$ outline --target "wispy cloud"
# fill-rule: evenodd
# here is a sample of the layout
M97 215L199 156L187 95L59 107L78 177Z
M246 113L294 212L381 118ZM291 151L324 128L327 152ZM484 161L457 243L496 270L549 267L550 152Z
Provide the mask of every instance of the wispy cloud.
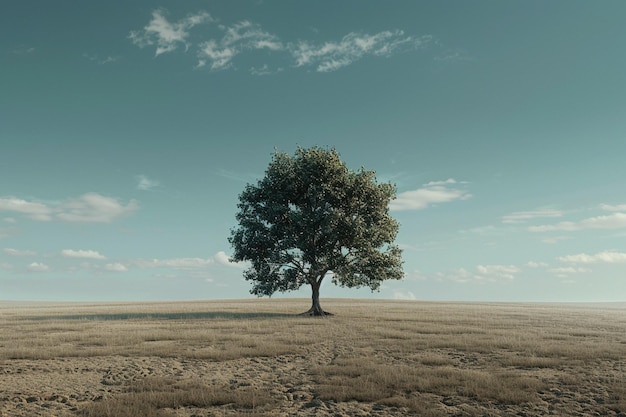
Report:
M120 263L109 263L104 266L105 271L120 272L124 272L129 271L127 267Z
M369 55L389 57L394 53L406 50L412 50L427 47L431 42L433 37L428 35L419 37L407 35L401 30L383 31L372 35L352 32L346 35L339 41L329 41L322 44L314 44L308 41L301 41L291 48L291 52L297 67L313 65L318 72L331 72L346 66Z
M404 291L394 290L393 293L393 299L398 300L415 300L417 299L413 292L409 291Z
M145 175L139 175L137 176L136 177L137 185L137 189L144 191L148 191L160 185L159 181L152 179L149 178Z
M410 210L417 210L424 209L434 204L451 202L457 200L467 200L473 196L463 189L452 187L456 185L462 184L453 179L449 179L444 181L434 181L423 185L423 187L415 190L403 192L398 194L396 199L390 203L390 209L395 211Z
M49 270L50 268L49 266L43 263L35 262L33 262L27 266L27 269L34 272L45 272Z
M618 212L613 214L588 218L577 222L566 221L551 225L532 226L528 228L529 231L534 232L566 231L576 231L588 229L613 229L626 228L626 213L620 213Z
M203 269L219 265L237 268L241 268L245 267L245 263L230 263L230 256L223 251L219 251L214 255L206 258L196 257L166 258L134 259L119 264L127 268L133 267L142 269L159 268L165 268L185 270L192 270Z
M233 60L245 52L265 50L267 56L280 56L289 59L291 67L313 68L318 72L331 72L347 66L368 56L389 57L397 53L425 48L435 42L431 35L415 36L398 29L381 31L374 34L351 32L339 39L320 42L309 40L300 40L296 42L285 42L276 35L265 30L259 24L246 20L230 25L220 24L212 27L220 31L221 36L210 36L204 33L204 40L197 42L196 49L197 60L196 69L207 67L214 71L234 68ZM175 22L169 21L165 9L157 9L152 12L152 19L143 29L130 32L129 39L136 45L142 48L152 46L156 48L155 56L177 50L182 45L187 51L191 46L191 30L200 24L218 21L206 12L202 11ZM250 67L250 73L256 75L265 75L282 71L284 65L270 65L265 62ZM202 34L196 36L201 39Z
M104 65L108 64L113 63L119 60L119 56L108 56L104 58L102 58L97 55L92 55L84 53L83 56L86 59L99 65Z
M11 52L16 55L28 55L34 53L36 49L35 47L20 45Z
M70 258L92 259L103 260L107 258L105 256L96 251L90 250L79 250L65 249L60 252L63 257Z
M600 207L602 210L609 211L626 211L626 204L613 205L605 204L601 204Z
M168 259L140 259L131 261L131 265L141 268L163 268L186 269L204 268L215 263L214 258L172 258Z
M538 218L551 218L562 217L563 212L559 210L549 209L536 209L538 210L516 212L506 215L501 218L502 222L507 224L520 223Z
M569 263L594 264L595 263L626 263L626 253L622 252L612 251L604 251L592 255L584 253L559 257L558 260L562 262Z
M13 197L7 197L5 198L0 198L0 211L5 211L14 212L26 215L28 217L33 220L40 221L51 221L53 212L51 208L42 203L28 201Z
M138 205L135 200L131 200L128 204L124 205L114 198L108 197L95 193L88 193L76 198L67 200L60 206L56 215L58 219L70 222L82 222L109 223L126 216L134 212L138 209Z
M535 268L548 267L549 265L548 263L542 262L529 261L526 265L527 266L531 268Z
M5 247L4 252L12 256L35 256L36 252L29 250L19 250L12 248L6 248Z
M233 268L242 269L246 267L247 267L248 263L246 262L231 262L230 260L230 256L228 255L223 251L218 251L213 257L217 264L230 267Z
M152 18L148 24L141 30L130 32L129 38L133 43L141 48L152 46L156 46L155 56L174 51L182 44L186 51L190 45L188 39L190 35L190 30L195 26L205 23L213 22L214 20L207 12L201 11L195 14L191 14L186 17L175 22L169 22L166 17L167 12L163 9L157 9L152 12Z
M14 224L17 222L15 218L9 217L7 217L3 219L4 222Z
M558 277L564 278L574 274L578 274L589 273L593 271L587 268L577 267L558 267L556 268L552 268L548 270Z
M234 57L247 50L260 50L279 51L284 49L285 47L278 37L261 29L260 25L247 21L243 21L229 27L220 24L219 28L225 32L223 37L219 41L214 39L203 42L199 45L197 69L209 65L212 70L218 70L230 67Z
M104 196L97 193L87 193L76 198L68 199L60 203L50 204L34 201L29 201L13 197L0 198L0 211L6 211L23 214L28 218L37 221L47 221L58 220L70 222L83 222L110 223L134 212L138 209L138 205L136 201L132 200L125 205L115 198Z
M510 281L514 279L516 274L520 272L519 268L513 265L478 265L472 270L467 270L463 268L458 269L448 272L441 272L436 274L436 278L440 280L452 281L459 283L490 283L502 281Z
M453 64L451 63L456 63L472 61L475 59L465 51L453 50L446 50L441 54L435 57L434 60L439 62Z
M275 69L270 68L267 64L264 64L260 67L251 67L249 71L253 75L261 76L270 75L276 74L281 72L284 70L281 66Z

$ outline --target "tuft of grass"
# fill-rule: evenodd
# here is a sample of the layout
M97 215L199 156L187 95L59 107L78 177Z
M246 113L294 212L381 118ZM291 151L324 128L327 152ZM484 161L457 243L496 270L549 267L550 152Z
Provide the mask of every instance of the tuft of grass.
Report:
M495 401L502 404L515 405L538 402L537 392L545 389L546 385L541 380L516 373L512 371L492 370L473 370L461 369L450 366L443 366L432 368L374 362L369 358L355 358L337 359L333 364L317 368L312 371L317 383L316 393L321 399L341 402L350 401L373 402L400 407L406 407L415 412L423 412L423 405L415 399L415 395L421 393L429 393L448 396L459 396L478 401Z
M248 414L253 413L263 413L273 408L277 402L267 389L251 387L234 387L227 385L207 385L199 381L177 381L171 378L157 378L153 377L131 383L127 387L126 392L88 404L79 414L83 417L167 417L174 415L171 411L182 408L195 408L222 407L229 410L244 411Z

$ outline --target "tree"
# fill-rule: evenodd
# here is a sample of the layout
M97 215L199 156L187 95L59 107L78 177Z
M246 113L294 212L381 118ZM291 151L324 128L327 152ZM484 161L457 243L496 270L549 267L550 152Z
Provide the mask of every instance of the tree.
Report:
M335 149L328 150L314 147L307 149L298 148L293 157L285 153L275 152L262 180L255 185L248 184L240 195L237 215L238 227L232 229L229 241L235 250L231 261L250 261L251 267L244 272L245 279L254 283L250 293L260 296L300 289L301 285L309 284L312 290L312 306L306 314L320 316L327 314L320 306L319 297L320 286L327 275L331 276L333 284L350 288L367 286L373 291L379 289L382 280L403 278L401 251L397 245L392 244L398 232L398 223L388 213L389 202L395 197L395 186L387 183L377 184L374 172L363 169L353 171L348 169Z

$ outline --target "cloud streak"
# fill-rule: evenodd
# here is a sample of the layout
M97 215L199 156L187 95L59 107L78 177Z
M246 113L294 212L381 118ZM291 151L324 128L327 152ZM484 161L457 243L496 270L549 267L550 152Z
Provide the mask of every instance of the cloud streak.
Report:
M13 256L35 256L36 252L29 250L19 250L11 248L5 248L4 251L7 254Z
M270 33L263 30L259 25L246 20L233 25L229 27L221 25L219 28L224 31L223 37L219 40L211 39L203 42L199 45L197 69L208 65L213 70L219 70L229 68L234 57L247 50L257 50L280 51L285 49L285 47L278 37Z
M22 214L33 221L58 221L92 223L110 223L133 213L138 209L138 204L134 199L125 205L117 199L101 195L97 193L87 193L78 197L68 199L60 203L52 204L47 204L40 202L23 200L15 197L0 198L0 212L4 211Z
M470 283L482 284L487 283L492 283L506 281L510 281L514 279L516 274L521 271L519 268L513 265L478 265L472 270L467 270L463 268L460 268L447 273L437 273L436 278L440 280L450 281L463 284Z
M415 190L403 192L397 195L397 198L390 203L390 210L396 211L415 210L419 210L424 209L435 204L451 202L457 200L467 200L473 196L466 191L452 186L458 184L457 180L451 179L443 181L434 181L423 185L423 187Z
M605 251L591 255L584 253L573 255L564 256L558 258L559 261L567 263L589 264L608 263L606 264L622 263L626 263L626 253L622 252L612 251Z
M50 270L49 266L43 263L33 262L27 266L27 269L34 272L45 272Z
M389 57L397 53L423 49L434 43L434 38L430 35L417 36L406 34L401 30L385 30L374 34L351 32L339 39L320 42L309 40L300 40L296 42L285 42L276 35L265 30L259 24L246 20L230 25L212 25L212 29L218 29L218 36L210 36L204 33L204 39L195 44L197 60L196 69L207 67L213 71L223 70L234 67L234 59L246 52L264 51L266 58L275 57L277 53L290 61L289 66L296 68L311 68L322 73L335 71L352 64L368 56L381 57ZM174 22L168 20L165 9L157 9L152 12L152 18L143 29L129 32L129 39L140 48L155 47L155 56L176 51L181 46L187 51L192 45L190 39L192 29L204 23L214 23L218 22L209 13L202 11ZM266 62L260 62L251 66L250 73L257 75L267 75L283 71L283 65L271 66ZM256 54L254 59L258 59L260 55ZM196 38L202 38L201 33Z
M23 214L24 215L33 220L40 221L51 221L53 212L51 208L42 203L28 201L13 197L7 197L5 198L0 198L0 211L5 211Z
M588 229L613 229L626 228L626 213L620 213L618 212L613 214L588 218L578 222L566 221L551 225L532 226L528 228L529 231L534 232L566 231L578 231Z
M65 249L61 251L61 256L68 258L94 259L99 260L103 260L107 258L97 251L89 250L79 250Z
M407 36L401 29L394 31L383 31L372 35L353 32L346 35L339 41L329 41L322 44L314 44L308 41L301 41L291 48L291 53L295 61L296 68L311 65L316 67L317 72L328 72L335 71L369 55L387 57L396 52L424 48L432 42L432 37L427 35L420 37Z
M516 212L506 215L502 217L502 223L513 224L522 223L526 221L531 220L538 218L549 218L562 217L563 213L562 211L551 209L537 209L539 210L528 211L524 211Z

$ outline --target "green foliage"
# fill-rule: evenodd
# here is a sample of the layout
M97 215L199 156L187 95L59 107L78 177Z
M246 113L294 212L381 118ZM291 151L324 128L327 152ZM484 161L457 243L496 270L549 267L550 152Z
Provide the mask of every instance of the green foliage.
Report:
M395 197L395 186L385 183L377 184L374 172L361 169L354 171L348 169L336 151L315 147L307 149L298 149L293 157L284 153L275 153L263 179L256 185L248 184L240 196L236 218L239 225L231 231L230 242L234 249L232 261L251 261L251 267L244 273L245 279L253 282L252 294L270 296L277 291L282 292L299 289L303 284L311 284L315 294L325 276L332 271L332 282L343 287L368 287L376 291L383 280L403 278L401 251L393 242L398 232L398 224L388 213L389 202Z

